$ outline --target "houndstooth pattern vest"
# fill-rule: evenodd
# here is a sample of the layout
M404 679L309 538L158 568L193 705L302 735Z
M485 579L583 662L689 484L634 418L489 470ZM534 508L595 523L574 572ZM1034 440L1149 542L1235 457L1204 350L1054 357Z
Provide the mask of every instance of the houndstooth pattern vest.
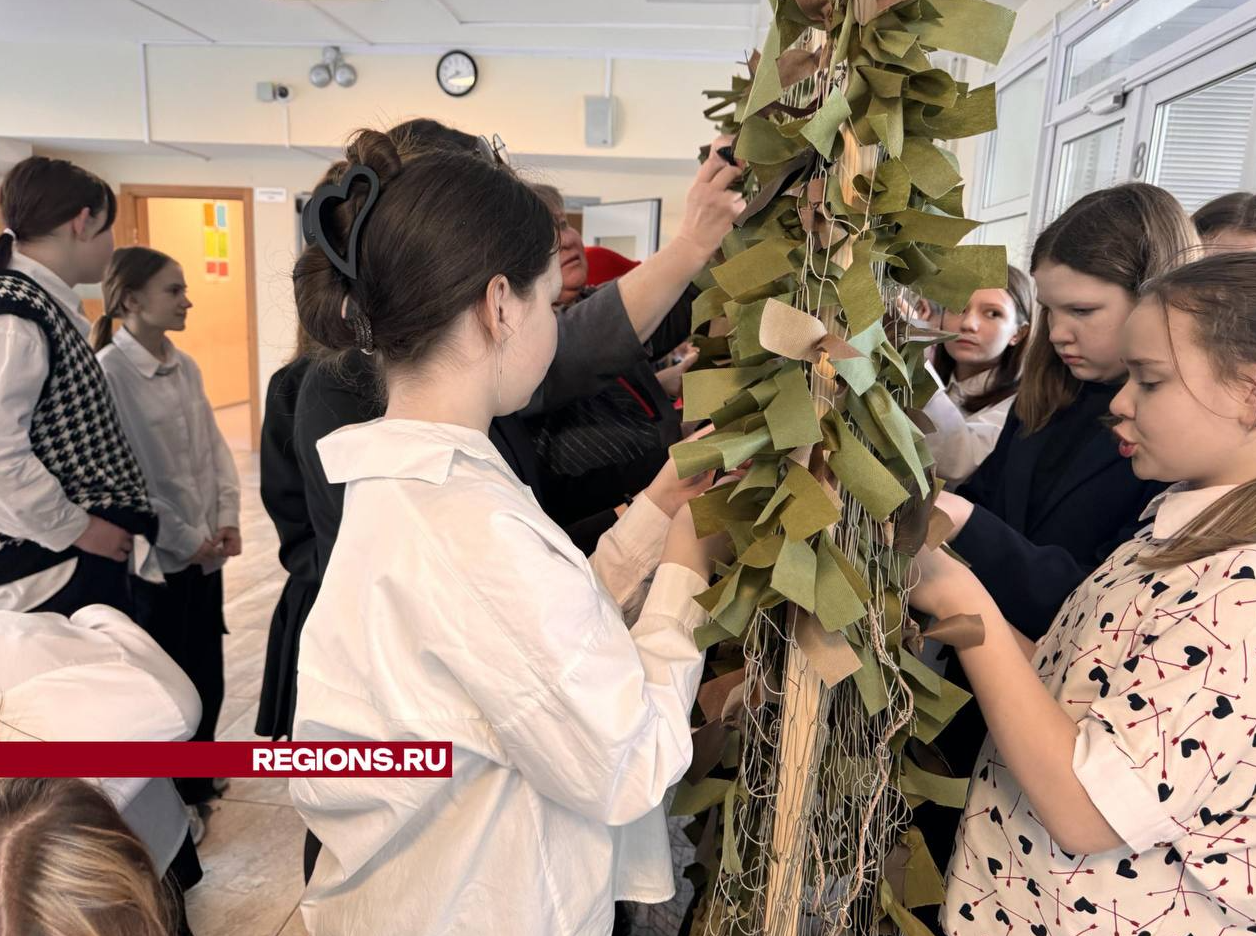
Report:
M32 416L30 434L32 452L59 483L71 502L130 531L156 539L156 518L147 497L144 477L123 430L103 372L87 341L44 289L24 274L11 270L0 270L0 314L12 314L36 323L44 333L49 347L49 373ZM58 555L30 541L17 539L0 531L0 583L52 567L74 551Z

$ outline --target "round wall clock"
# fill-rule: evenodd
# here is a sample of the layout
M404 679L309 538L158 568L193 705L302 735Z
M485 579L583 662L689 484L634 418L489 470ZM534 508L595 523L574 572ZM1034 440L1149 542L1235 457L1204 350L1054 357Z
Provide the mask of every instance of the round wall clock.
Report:
M459 97L468 94L475 86L478 79L478 74L475 62L469 54L459 50L447 52L440 60L437 67L437 80L441 89L451 96Z

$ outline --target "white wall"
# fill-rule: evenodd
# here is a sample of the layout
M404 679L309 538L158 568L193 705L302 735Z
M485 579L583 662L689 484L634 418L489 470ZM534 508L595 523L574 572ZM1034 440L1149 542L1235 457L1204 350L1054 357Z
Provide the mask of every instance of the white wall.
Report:
M294 195L312 188L325 168L324 161L302 154L281 158L266 157L205 160L181 156L143 156L55 150L56 155L66 157L101 176L116 189L124 184L216 185L239 187L281 187L288 190L287 203L254 203L254 257L259 349L259 386L264 388L271 374L292 354L295 326L295 313L290 276L296 248ZM607 201L654 197L663 198L662 228L665 238L675 230L692 173L678 172L552 168L525 168L524 176L550 182L569 194L596 195Z
M289 280L296 235L291 196L313 186L325 163L280 147L338 147L355 127L384 127L413 116L429 116L474 133L499 133L515 154L532 154L540 168L530 173L570 194L613 200L662 197L662 239L675 231L698 147L712 137L701 90L722 87L740 67L734 62L621 59L613 63L612 92L618 100L616 146L610 150L588 149L583 143L583 97L603 93L606 74L603 59L479 55L480 85L465 99L452 99L436 88L434 55L362 52L352 56L360 76L356 87L313 89L305 76L317 53L308 47L99 44L76 46L0 42L0 61L22 81L0 83L0 138L35 139L37 151L57 151L97 172L113 184L207 184L288 189L289 203L254 205L260 385L290 353L294 320ZM211 154L250 144L259 156L231 154L207 161L193 157L94 153L94 140L145 142L145 130L152 141L199 146ZM1026 0L1020 10L1011 45L1031 37L1074 0ZM294 88L289 105L257 103L253 89L257 81L280 81ZM968 140L958 146L966 178L971 176L977 142ZM982 80L974 67L969 80Z
M314 89L306 78L316 53L308 47L148 46L113 44L73 47L0 42L0 61L22 81L0 84L0 137L28 139L145 140L145 112L150 139L172 143L338 146L357 127L389 125L414 116L431 117L474 133L500 134L513 152L551 155L662 159L688 158L712 135L703 115L702 89L723 86L738 67L734 61L618 60L613 64L611 89L618 102L616 141L612 149L591 149L584 145L583 98L604 93L606 66L602 59L497 55L480 58L480 85L463 99L441 93L435 82L436 55L355 54L359 78L355 87ZM257 102L254 85L261 80L289 84L294 94L287 104ZM142 92L145 62L147 70L147 107Z
M598 197L605 201L662 197L661 230L665 240L676 227L698 149L714 132L703 116L702 89L726 85L736 62L668 60L616 60L612 66L611 90L617 101L615 147L593 150L584 145L583 98L605 92L606 63L600 58L479 55L479 85L467 98L450 98L435 85L436 55L355 52L359 80L353 88L312 88L306 76L318 50L305 47L103 43L77 46L0 42L0 61L22 81L0 83L0 138L33 140L36 151L62 155L92 169L116 187L124 183L285 187L289 203L254 205L260 385L290 353L294 323L289 276L294 252L293 194L311 188L326 164L323 159L301 153L301 148L337 148L360 126L383 128L417 115L434 118L475 134L500 134L513 154L528 154L529 176L551 182L570 195ZM254 87L258 81L278 81L293 88L288 104L257 102ZM164 151L149 142L184 146L215 158L129 154Z
M253 210L254 223L252 260L257 289L256 304L258 330L260 387L264 388L272 372L290 356L294 341L295 309L292 298L291 271L295 256L295 214L291 195L314 184L325 167L321 161L305 155L288 159L267 158L206 161L189 157L111 155L57 151L56 155L65 157L101 176L116 190L123 184L215 185L239 187L288 187L290 199L284 203L254 203Z
M2 178L12 166L31 155L34 150L30 144L18 141L0 139L0 178Z

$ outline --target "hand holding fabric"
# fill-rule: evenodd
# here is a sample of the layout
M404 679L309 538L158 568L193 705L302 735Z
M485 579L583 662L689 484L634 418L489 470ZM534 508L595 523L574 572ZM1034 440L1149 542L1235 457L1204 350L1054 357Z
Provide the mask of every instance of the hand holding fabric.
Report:
M687 501L677 512L670 525L660 564L673 563L690 569L706 579L710 577L714 560L731 558L731 542L726 534L719 534L698 539L689 505Z
M656 377L661 385L672 399L681 397L682 377L696 362L699 356L699 351L687 342L680 347L681 358L675 363L658 371Z
M909 604L914 608L941 620L959 614L976 614L983 606L994 603L985 588L969 568L944 551L925 547L915 557L914 566L920 577L909 593Z
M732 142L732 137L720 136L712 143L708 157L702 164L687 194L684 215L675 238L692 243L702 252L704 260L714 254L732 227L734 221L745 209L746 203L742 195L729 188L741 178L743 167L741 163L730 163L717 152Z
M670 456L652 482L641 492L670 518L675 517L680 508L694 498L702 494L711 487L714 475L713 471L702 472L694 476L681 479L674 459ZM690 439L700 437L713 431L714 426L708 426L689 437Z

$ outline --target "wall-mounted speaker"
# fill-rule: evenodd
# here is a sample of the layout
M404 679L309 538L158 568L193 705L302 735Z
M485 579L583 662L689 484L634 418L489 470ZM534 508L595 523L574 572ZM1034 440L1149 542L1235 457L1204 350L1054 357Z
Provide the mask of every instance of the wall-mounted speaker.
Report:
M614 143L614 110L615 100L613 96L585 96L585 142L588 147L612 147Z

